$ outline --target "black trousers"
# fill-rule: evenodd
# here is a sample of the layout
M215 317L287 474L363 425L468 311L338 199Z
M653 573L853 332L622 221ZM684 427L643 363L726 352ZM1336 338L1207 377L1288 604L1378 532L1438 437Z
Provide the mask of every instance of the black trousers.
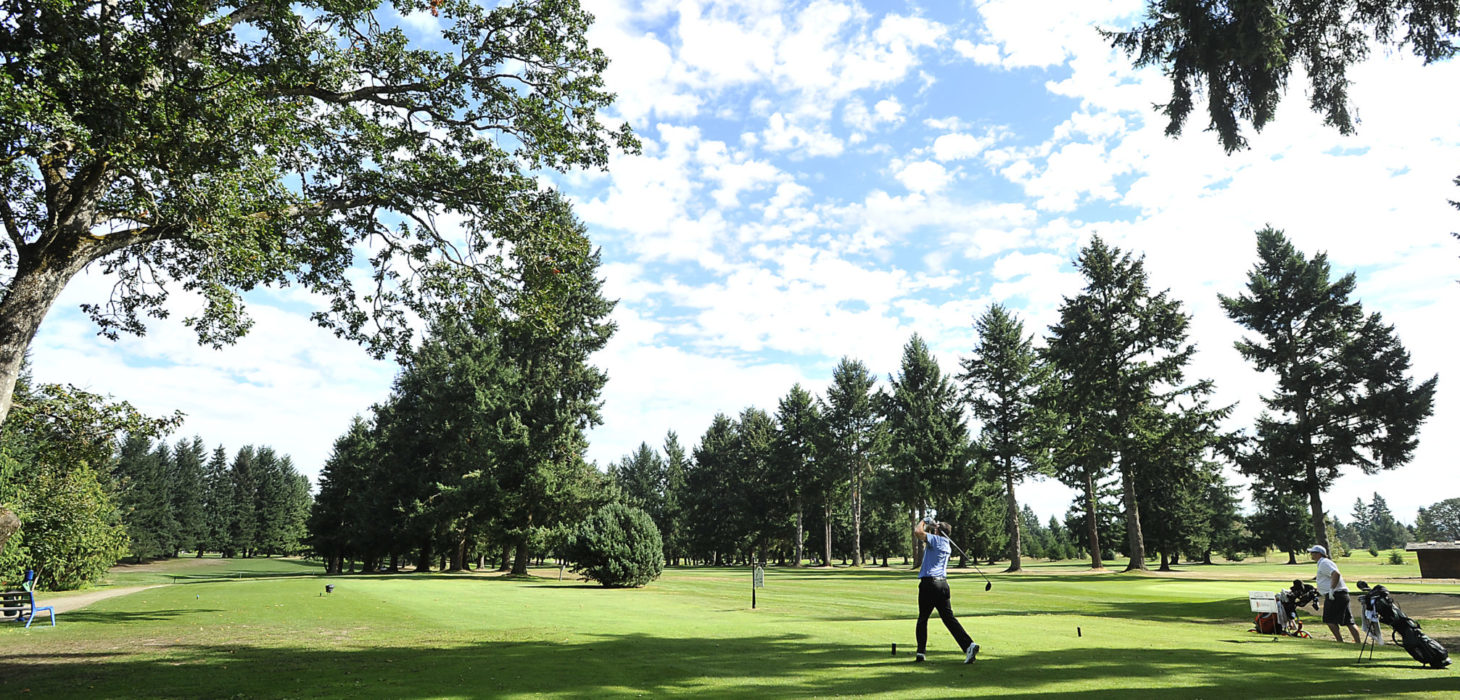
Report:
M925 653L927 638L927 622L932 611L936 609L942 621L959 645L960 650L965 651L973 641L952 613L950 601L950 590L944 577L922 577L919 583L919 616L916 627L917 653Z

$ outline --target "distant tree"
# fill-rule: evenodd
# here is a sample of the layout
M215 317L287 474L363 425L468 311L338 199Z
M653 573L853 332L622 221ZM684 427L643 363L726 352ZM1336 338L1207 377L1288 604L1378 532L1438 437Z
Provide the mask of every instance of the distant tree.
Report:
M240 448L230 465L229 478L232 488L232 511L229 515L227 545L223 552L225 557L241 556L245 558L251 557L256 550L258 523L256 512L256 498L258 477L256 465L256 448L250 444Z
M672 564L677 565L682 557L687 556L686 508L690 496L686 492L686 474L689 462L685 449L680 445L677 433L671 430L667 432L663 448L665 463L665 516L666 522L663 529L666 534L664 544L667 560Z
M345 559L356 555L370 546L359 537L367 524L358 520L352 504L368 503L379 497L370 491L369 480L374 467L374 430L364 417L357 415L353 419L347 431L336 439L331 452L321 469L319 477L319 494L312 504L308 520L309 546L325 560L326 573L337 574L343 572Z
M1258 335L1237 341L1237 350L1260 371L1274 375L1278 381L1272 393L1263 399L1266 410L1258 419L1252 447L1239 456L1239 466L1250 475L1268 477L1273 484L1293 488L1308 499L1314 535L1320 544L1328 545L1321 494L1336 480L1343 465L1356 465L1368 475L1408 464L1416 447L1418 427L1432 415L1437 375L1416 386L1408 375L1411 361L1392 328L1376 313L1365 316L1360 302L1350 299L1357 282L1352 272L1332 282L1326 254L1320 253L1310 259L1298 252L1280 231L1268 227L1257 233L1258 263L1249 274L1246 293L1234 297L1218 296L1229 317Z
M1165 133L1178 136L1194 105L1196 93L1206 92L1209 126L1228 153L1246 147L1242 121L1259 131L1272 119L1295 67L1301 65L1308 80L1310 109L1324 115L1324 123L1347 135L1355 132L1355 120L1350 112L1348 68L1367 58L1373 46L1389 50L1407 47L1427 63L1454 56L1456 35L1460 32L1460 2L1453 0L1416 1L1412 0L1259 0L1241 3L1193 3L1182 0L1148 0L1146 21L1127 32L1101 31L1112 44L1134 58L1135 66L1158 65L1171 80L1172 96L1159 110L1170 119Z
M1288 564L1297 564L1296 553L1307 548L1313 541L1313 527L1311 519L1305 518L1303 512L1304 506L1301 496L1295 494L1291 488L1258 477L1253 482L1250 489L1252 498L1253 512L1248 518L1248 526L1262 552L1273 546L1289 555Z
M205 534L197 554L200 558L204 550L217 552L232 551L231 544L230 524L235 507L234 502L235 496L229 468L229 461L225 450L220 444L213 452L206 466L204 475L203 504Z
M1004 487L1006 499L1009 571L1020 571L1022 551L1020 509L1015 493L1016 486L1026 478L1050 472L1045 435L1040 423L1042 417L1038 397L1045 378L1030 336L1025 336L1023 323L999 304L993 304L974 324L980 338L972 356L961 361L963 371L958 378L963 383L964 395L972 410L972 416L983 425L976 447L981 459L989 463L995 477Z
M262 446L256 451L255 468L255 480L254 515L256 524L255 535L255 546L258 552L268 556L281 553L285 550L285 535L288 504L288 473L292 471L292 467L286 469L284 460L288 457L281 457L271 447Z
M904 347L900 372L889 379L889 391L881 396L879 403L887 434L887 462L902 484L902 503L919 518L927 516L929 508L938 503L948 504L970 484L969 443L958 392L950 377L943 374L927 345L918 335L914 334ZM914 562L921 565L921 541L913 541Z
M686 492L691 494L688 506L688 522L693 550L716 567L727 561L737 547L733 496L734 447L736 430L735 422L723 414L717 414L694 449L692 466L686 471Z
M599 116L614 100L602 85L607 58L586 42L591 16L574 1L528 0L492 4L447 0L432 4L446 23L434 46L412 44L388 19L401 10L376 2L315 4L198 2L189 4L24 2L7 4L0 34L7 69L6 98L0 102L0 222L0 267L8 283L0 297L0 423L7 415L23 355L48 309L75 275L96 262L119 279L110 298L83 305L105 334L142 333L144 316L165 316L168 292L180 288L198 294L204 308L186 322L206 345L228 343L249 329L239 294L260 284L298 284L330 300L315 319L381 354L410 347L410 318L426 312L444 289L465 285L510 297L514 281L495 265L501 242L555 249L557 231L521 225L520 213L542 194L532 173L542 169L602 168L611 152L638 148L627 126L611 129ZM467 223L448 232L437 226L446 213ZM353 279L361 264L368 267L366 292Z
M117 485L120 511L128 532L131 556L140 562L173 555L177 526L172 507L172 492L167 478L171 460L170 451L165 443L159 443L154 447L150 439L142 435L128 434L118 447L118 456L113 471L113 483Z
M1212 552L1216 551L1228 556L1244 550L1247 543L1243 541L1245 527L1242 518L1236 486L1228 482L1220 469L1210 470L1206 483L1203 500L1207 507L1207 518L1206 528L1209 534L1206 547L1198 552L1203 564L1213 564Z
M1369 546L1372 539L1371 507L1363 501L1361 497L1357 497L1351 514L1352 520L1352 529L1358 538L1353 542L1354 548L1364 549Z
M205 503L205 473L204 462L207 456L206 447L201 437L195 436L190 440L178 440L172 451L171 472L168 477L172 490L171 506L177 526L177 536L174 542L174 558L183 549L199 552L206 538Z
M665 463L656 452L644 442L637 449L610 467L610 475L623 491L626 504L644 511L660 529L661 537L667 535L666 524L664 520L664 507L666 471Z
M1409 537L1410 531L1395 519L1385 500L1378 493L1374 493L1373 498L1369 505L1369 519L1368 526L1371 537L1370 541L1371 545L1379 549L1390 549L1404 546Z
M1427 508L1420 508L1416 523L1416 538L1426 541L1460 541L1460 498L1451 498L1433 504Z
M737 524L736 530L748 554L760 562L766 559L768 541L784 532L784 525L789 522L788 509L776 489L775 476L775 453L776 425L771 416L761 409L750 407L743 410L737 423L733 450L732 475L733 492L727 495L733 502L731 516Z
M286 505L282 530L282 542L281 553L287 555L297 555L306 551L305 542L308 537L308 518L312 504L309 479L294 469L291 461L287 455L283 460L288 480L285 496Z
M1096 235L1077 257L1076 267L1086 279L1086 286L1077 297L1064 299L1058 324L1052 326L1047 353L1058 379L1063 382L1070 409L1085 414L1085 439L1075 443L1085 451L1066 463L1093 463L1098 471L1113 463L1121 476L1127 541L1128 569L1145 569L1146 550L1141 526L1138 482L1140 439L1139 422L1149 411L1186 396L1195 396L1211 390L1208 382L1185 385L1184 371L1196 348L1188 339L1189 318L1176 300L1150 289L1143 259L1107 245Z
M822 414L828 439L820 458L827 462L826 468L842 471L847 477L852 523L852 564L862 565L862 527L863 495L882 433L874 401L875 375L860 361L844 356L833 370L831 384L828 388Z
M809 495L814 493L815 466L822 457L815 449L818 434L822 429L822 418L814 397L797 383L779 402L776 417L777 428L774 444L774 466L771 475L786 511L791 514L794 522L793 543L793 566L801 566L804 560L805 518Z

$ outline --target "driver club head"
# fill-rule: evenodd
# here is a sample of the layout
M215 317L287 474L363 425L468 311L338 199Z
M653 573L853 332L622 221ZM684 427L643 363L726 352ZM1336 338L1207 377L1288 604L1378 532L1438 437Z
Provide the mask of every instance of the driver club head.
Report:
M985 591L990 591L992 586L992 582L987 582L985 587Z

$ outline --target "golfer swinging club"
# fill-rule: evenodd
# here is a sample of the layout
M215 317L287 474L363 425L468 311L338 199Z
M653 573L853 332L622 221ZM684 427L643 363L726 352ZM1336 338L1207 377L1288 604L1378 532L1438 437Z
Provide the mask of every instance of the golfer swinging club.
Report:
M951 554L950 536L952 528L947 523L930 521L926 522L935 532L926 532L924 521L919 521L914 527L914 536L926 542L920 573L918 602L919 606L919 615L916 627L917 650L914 662L923 662L925 658L927 635L927 623L931 611L936 608L941 620L965 653L965 664L973 662L979 649L954 616L950 602L950 591L946 578L946 566Z

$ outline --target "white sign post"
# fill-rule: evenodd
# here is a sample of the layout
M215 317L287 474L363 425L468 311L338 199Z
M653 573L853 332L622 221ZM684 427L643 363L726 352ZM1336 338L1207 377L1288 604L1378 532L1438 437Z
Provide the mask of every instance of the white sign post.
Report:
M763 568L758 565L754 567L753 574L752 605L752 609L756 609L756 589L764 587L764 573Z

